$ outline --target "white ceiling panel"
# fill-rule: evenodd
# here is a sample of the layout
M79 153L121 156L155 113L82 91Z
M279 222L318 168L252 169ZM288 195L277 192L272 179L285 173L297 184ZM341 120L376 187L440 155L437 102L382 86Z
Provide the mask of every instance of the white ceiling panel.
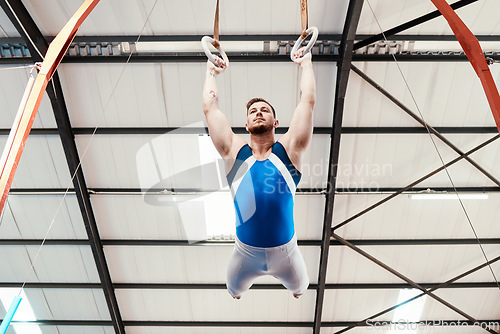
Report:
M137 187L146 190L153 188L203 188L202 179L202 173L198 135L171 135L167 134L158 136L154 135L116 135L78 136L76 140L88 186L100 188L113 187ZM186 152L193 152L193 154L186 154Z
M191 126L198 122L206 122L202 109L202 92L205 75L205 63L189 63L139 64L63 64L59 72L65 93L65 98L73 127L158 127L162 126L177 127ZM269 101L275 109L281 126L289 126L293 112L299 100L298 95L300 78L297 65L291 62L283 63L232 63L228 71L218 77L218 84L221 110L225 113L231 125L237 127L242 127L246 124L245 107L247 102L253 97L262 97ZM333 100L336 72L335 63L314 63L317 85L317 95L315 111L315 126L331 126L333 117Z
M46 236L50 239L88 238L87 236L75 194L69 194L64 199L62 195L10 195L3 214L0 226L0 237L3 239L42 239Z
M63 64L59 70L61 81L65 94L65 98L72 125L76 127L137 126L168 126L165 104L165 97L162 88L162 81L168 79L163 77L162 65L154 64L135 64L126 66L122 64ZM200 103L199 116L203 116Z
M322 237L324 220L325 202L325 195L310 195L304 194L304 195L295 195L294 217L296 233L299 240L320 240Z
M145 327L135 327L127 326L126 330L128 334L232 334L236 333L241 334L312 334L312 328L263 328L255 327L249 328L207 327L155 327L151 326Z
M399 290L325 290L324 303L322 321L360 321L387 308L391 307L397 304Z
M396 311L392 311L378 317L372 317L376 314L398 304L398 298L400 290L395 289L393 290L327 290L325 294L325 305L322 319L325 321L360 321L367 318L371 319L367 326L373 328L376 321L383 321L387 322L394 321L408 321L408 319L400 318L394 318ZM438 319L457 320L467 320L455 311L430 297L424 297L424 301L422 313L420 317L421 321ZM445 290L438 290L435 294L442 298L453 306L466 312L475 318L474 312L468 312L467 309L471 309L471 305L467 303L466 293L462 294L462 289L458 292L452 288ZM415 309L414 303L418 303L422 301L420 300L409 303L398 308L398 314L410 312ZM487 298L487 292L476 289L470 289L469 294L477 294L479 298ZM452 300L440 295L455 296L462 295L462 300ZM483 319L495 319L495 314L498 311L491 311L492 316ZM495 291L490 290L490 294ZM491 303L495 304L495 300Z
M330 246L327 269L326 283L340 283L344 282L355 283L404 283L401 279L392 274L365 258L344 246Z
M121 313L124 320L193 321L297 321L312 321L314 316L315 291L307 291L299 300L295 299L288 290L276 291L251 290L245 293L240 300L234 300L225 290L121 290L116 290Z
M18 166L12 184L12 189L19 188L66 188L72 186L64 151L59 136L51 135L46 136L29 136L27 140ZM7 136L0 136L0 147L4 147L7 140Z
M204 173L213 172L210 168L205 171L205 164L201 164L200 149L198 135L170 134L162 135L113 135L77 136L76 140L87 184L91 188L116 188L125 187L140 188L147 190L152 188L159 189L167 188L216 189L222 186L217 179L204 177ZM329 139L327 135L318 135L313 137L310 147L304 155L302 165L303 175L299 187L321 189L325 187L328 173L328 149ZM226 184L225 178L221 177L223 188Z
M153 205L141 195L92 195L91 199L101 238L106 239L153 239L176 240L186 240L191 239L189 234L191 230L183 224L188 222L182 219L180 208L174 203L159 205ZM297 194L295 198L294 217L298 239L320 240L322 231L324 207L324 195ZM203 219L195 224L207 224ZM181 199L182 195L176 196ZM204 200L200 196L200 201Z
M444 299L454 305L459 306L464 312L477 319L500 319L500 288L495 288L491 289L461 289L459 294L450 289L440 290L436 291L436 295Z
M2 107L2 111L0 114L0 127L8 129L12 127L15 118L29 79L30 68L18 68L26 65L0 65L0 82L4 83L0 87L0 104ZM44 94L33 124L33 128L54 128L56 125L51 106L47 94ZM2 30L0 28L0 35Z
M155 206L148 204L141 195L134 196L130 195L115 196L105 195L92 195L91 199L101 238L106 239L160 239L181 240L185 238L184 230L177 207L173 205Z
M99 3L80 29L80 35L138 35L145 25L144 35L178 34L212 34L216 1L193 0L179 3L162 0L158 1L152 12L155 1L151 0L142 0L138 2L123 3L118 0ZM275 0L271 1L261 0L250 2L240 0L221 3L220 8L220 34L300 34L300 7L298 2L291 3L285 0ZM67 0L63 2L52 0L45 4L51 8L50 13L37 1L29 1L25 4L37 24L45 35L55 35L65 24L82 3L76 0ZM322 33L340 33L343 27L348 3L323 0L309 3L309 26L317 26ZM146 19L151 12L150 21ZM251 15L256 12L260 15Z
M239 300L233 300L224 288L199 289L188 284L224 284L234 244L230 241L171 246L111 245L111 241L194 241L206 240L213 210L218 222L228 222L234 228L234 217L221 217L223 213L233 213L231 199L226 197L227 208L219 207L226 184L220 156L205 154L213 148L203 134L182 134L186 127L205 127L201 96L206 72L206 62L172 62L93 63L84 59L79 63L64 62L59 71L72 128L103 129L175 128L165 135L131 134L79 135L75 138L101 238L105 239L104 253L113 283L180 284L179 289L116 289L116 294L128 334L183 333L267 333L312 334L317 291L311 288L297 301L287 289L251 289ZM486 262L468 220L480 239L497 239L500 235L500 192L492 189L487 200L463 200L467 216L458 201L416 201L403 194L334 231L347 240L371 240L374 244L358 247L418 283L442 283ZM389 195L387 188L400 189L443 165L431 137L446 163L460 155L438 139L427 134L345 134L341 136L336 187L332 227L337 225ZM73 188L65 155L58 135L30 135L13 184L14 192L0 222L0 239L42 239L55 216L49 239L87 239L75 194L66 197L46 190ZM395 62L364 61L354 65L434 127L495 127L493 117L482 87L469 62L407 61L399 63L404 79ZM215 0L168 1L164 0L102 0L79 30L78 36L122 38L128 36L212 35ZM251 97L263 97L275 107L281 127L288 127L298 102L301 69L290 61L261 62L249 53L247 62L235 62L217 79L220 107L233 127L245 127L245 105ZM403 280L345 246L334 243L329 249L326 280L327 284L353 284L352 290L326 288L321 322L358 321L397 303L399 289L366 289L358 283L405 284ZM100 283L92 250L88 245L44 245L30 276L26 276L39 248L0 241L0 285L13 282ZM72 326L42 326L44 334L115 333L103 289L26 289L40 320L103 320L99 327L77 322ZM332 149L330 135L315 134L299 168L303 173L295 201L294 214L297 239L317 242L322 239L329 160ZM220 24L223 48L226 35L300 35L299 1L273 0L221 1ZM423 127L352 71L344 104L343 127ZM436 10L431 1L409 0L365 0L356 34L375 34ZM479 319L499 319L499 289L456 287L439 289L436 294ZM84 0L22 0L44 36L55 36ZM332 127L337 73L337 63L313 60L317 89L314 127ZM4 70L12 65L0 66L0 128L10 129L26 84L30 69ZM481 0L456 11L476 34L500 37L499 0ZM321 34L339 34L343 30L349 1L309 1L309 25L318 27ZM447 169L456 187L478 188L499 186L464 159ZM456 283L491 283L500 273L500 245L488 241L482 245L487 258L497 261L463 278ZM500 181L500 140L470 155L483 168ZM463 134L444 135L464 153L495 136L491 133ZM312 285L318 282L321 246L300 246ZM442 16L403 32L407 34L451 35L451 30ZM464 319L433 299L426 300L422 320ZM34 128L57 128L49 99L44 97ZM457 42L431 41L404 42L409 49L446 51L457 47ZM415 186L422 189L452 188L446 172L440 172ZM199 321L269 322L268 326L256 328L244 324L223 328L197 326ZM484 333L480 328L421 327L416 333ZM19 36L5 14L0 10L0 39ZM126 322L133 321L183 321L195 323L174 327ZM370 326L353 330L348 333L393 332ZM302 322L305 327L275 327L275 321ZM280 284L274 277L257 278L255 284ZM500 83L500 65L491 65L493 78ZM489 42L487 51L498 51L500 42ZM332 333L341 329L324 327L320 333ZM429 240L428 244L410 245L416 239ZM393 320L394 311L378 319ZM439 244L430 244L435 239L445 239ZM222 240L231 240L224 230ZM0 136L0 147L8 136Z
M109 312L106 303L103 290L99 289L26 289L25 292L29 302L37 319L52 320L56 319L61 320L71 319L78 320L110 320Z
M353 64L407 107L433 127L444 126L496 126L482 86L470 63L466 62L455 63L451 62L401 62L397 64L393 62L367 62ZM348 88L343 122L343 126L421 126L403 111L355 73L351 71L350 81ZM491 71L495 80L500 83L500 66L492 66ZM406 87L405 79L408 84L410 90Z
M0 38L17 37L19 36L19 34L10 20L2 9L0 9Z
M357 31L358 34L379 34L381 31L389 29L423 15L436 10L432 3L415 0L405 1L404 2L395 0L386 1L374 0L370 0L364 3ZM422 25L420 25L413 29L412 33L421 33ZM445 24L441 24L439 28L433 30L441 33ZM412 30L408 30L404 32L409 32Z
M148 283L221 283L226 282L227 267L234 248L234 245L214 245L216 246L188 247L179 247L175 246L161 247L153 246L147 247L105 246L105 251L113 282ZM317 280L319 260L319 247L306 246L300 248L308 270L309 278L312 284ZM268 276L258 278L256 283L267 284L280 284L275 278Z
M442 283L466 272L486 262L479 245L426 245L424 246L363 246L357 247L414 281L421 283ZM404 281L354 251L343 246L334 246L330 251L327 279L328 283L350 282L357 283L379 283L383 282L400 283ZM482 245L489 259L500 256L500 245ZM474 279L479 279L479 273L483 282L490 282L494 280L491 273L484 270L475 274ZM492 265L493 270L498 274L500 267L498 262ZM462 282L469 281L465 277Z
M44 245L41 250L34 266L34 271L30 271L31 265L34 260L40 246L2 246L0 249L0 267L7 269L0 272L0 281L5 282L45 282L74 282L83 283L100 282L93 256L89 246L58 246Z
M101 326L49 326L43 325L39 327L43 330L43 334L85 334L89 333L96 334L111 334L115 333L114 328L110 326L109 327Z
M410 199L407 194L401 194L371 211L348 223L337 231L343 238L352 239L428 239L451 238L475 238L464 211L458 200L422 200ZM462 200L464 206L472 224L480 238L497 237L500 233L500 225L492 223L500 219L500 209L498 205L500 198L500 194L490 192L488 200ZM339 224L352 217L371 205L385 198L391 194L357 195L339 195L335 196L335 213L332 226Z
M343 127L350 127L387 126L420 126L416 121L411 118L402 110L396 105L371 86L358 75L351 70L347 87L343 118ZM365 66L363 63L354 63L355 66L366 72L365 67L370 67L370 76L375 77L374 73L378 74L388 66L384 63L380 63L379 66L373 66L369 64ZM392 87L390 93L394 95L402 90L404 85L400 85ZM387 90L384 85L385 81L384 73L380 73L380 76L377 76L378 80L383 81L378 83ZM413 107L408 106L412 111ZM393 75L391 80L395 80Z
M386 1L374 0L370 0L364 4L357 32L360 34L379 34L383 29L384 31L423 15L435 11L436 7L430 2L424 2L417 0L402 1L394 0ZM500 9L498 1L493 0L487 0L479 2L475 2L468 5L457 10L457 13L475 34L497 34L500 30L500 22L498 17L493 14ZM414 34L452 34L451 30L443 17L440 17L407 30L403 33ZM450 4L456 1L448 1ZM381 27L377 24L377 20ZM370 4L373 11L370 8Z
M418 180L422 177L457 158L458 154L437 138L426 135L411 134L397 135L380 135L365 134L361 135L343 135L340 149L339 164L337 174L337 187L353 189L368 188L375 190L385 187L404 187ZM470 186L494 186L493 182L468 162L460 161L447 168L453 182L457 187ZM446 172L443 170L417 185L419 187L451 187L452 185ZM470 136L472 142L478 145L487 140L482 137L476 137ZM498 155L496 151L494 155L496 161ZM487 158L491 164L491 158Z

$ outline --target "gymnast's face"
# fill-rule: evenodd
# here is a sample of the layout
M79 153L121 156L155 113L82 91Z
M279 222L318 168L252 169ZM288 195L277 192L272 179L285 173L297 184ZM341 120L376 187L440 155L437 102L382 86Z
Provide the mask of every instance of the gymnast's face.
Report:
M248 131L252 134L261 134L272 130L277 127L279 123L277 119L275 119L271 106L265 102L260 101L252 104L248 110L247 115L247 120L246 127Z

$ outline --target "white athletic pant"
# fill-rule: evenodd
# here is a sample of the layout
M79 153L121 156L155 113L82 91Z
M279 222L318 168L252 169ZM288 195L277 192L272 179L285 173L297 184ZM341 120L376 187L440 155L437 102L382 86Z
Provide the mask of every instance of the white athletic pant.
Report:
M297 244L296 235L287 243L283 245L275 247L265 248L251 246L243 243L236 237L235 246L228 268L227 275L227 287L228 291L233 297L238 296L249 289L257 277L265 275L270 275L276 278L289 290L297 294L303 294L309 285L309 280L305 263Z

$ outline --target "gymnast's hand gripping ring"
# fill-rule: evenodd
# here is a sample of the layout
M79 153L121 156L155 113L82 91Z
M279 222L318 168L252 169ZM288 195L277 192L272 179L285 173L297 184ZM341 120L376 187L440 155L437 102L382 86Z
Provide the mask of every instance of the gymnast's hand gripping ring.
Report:
M213 63L215 68L218 73L222 72L229 67L229 62L228 58L226 54L219 44L217 48L216 48L220 54L226 66L226 68L222 68L217 65L215 57L211 52L208 47L209 43L213 45L215 41L212 37L208 36L204 36L201 40L201 43L204 51L209 60Z
M308 53L313 46L316 41L318 37L318 29L315 27L311 27L306 30L307 35L309 35L312 33L311 39L305 48L303 52L303 56L302 57ZM294 45L290 54L290 57L292 61L297 62L295 61L299 61L303 58L295 59L293 57L297 52L298 50L305 38L303 38L301 34L297 40Z

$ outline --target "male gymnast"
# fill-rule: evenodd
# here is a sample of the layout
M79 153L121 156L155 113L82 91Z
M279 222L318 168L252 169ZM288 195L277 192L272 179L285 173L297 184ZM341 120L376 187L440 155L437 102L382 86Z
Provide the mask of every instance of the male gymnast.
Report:
M311 53L304 54L301 48L293 57L303 70L300 85L301 94L300 101L295 110L288 131L276 141L275 130L279 125L274 108L263 98L253 98L247 104L247 120L245 126L250 135L250 144L233 132L227 119L219 108L216 77L226 69L224 62L216 56L216 67L211 61L207 62L206 77L203 92L203 110L206 117L210 136L217 150L224 159L227 177L233 197L236 215L236 238L234 251L228 267L227 278L227 290L233 298L239 299L242 293L249 289L257 277L265 275L273 275L297 298L305 292L309 284L309 280L304 260L298 247L294 226L293 211L295 191L301 177L301 162L303 154L310 143L313 131L313 114L316 92Z

